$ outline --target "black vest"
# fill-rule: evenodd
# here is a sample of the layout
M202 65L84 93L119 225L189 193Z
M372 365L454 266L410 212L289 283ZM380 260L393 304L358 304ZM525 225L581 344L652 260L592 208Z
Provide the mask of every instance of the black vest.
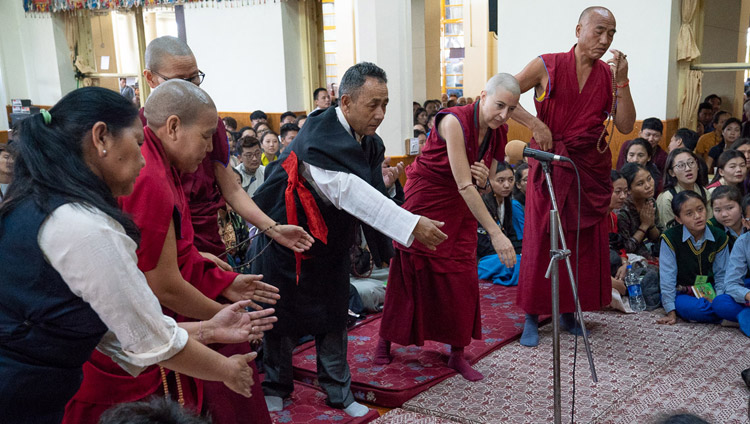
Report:
M0 421L11 423L44 423L61 421L65 405L78 389L82 379L82 366L108 329L89 305L71 291L60 275L46 260L37 242L39 230L47 215L30 199L19 205L0 221ZM50 201L52 208L60 207L65 201L54 198Z
M707 275L709 283L714 284L714 276L713 263L718 252L727 247L728 243L728 237L723 231L711 225L707 225L705 228L713 233L714 241L707 240L703 242L700 249L696 249L690 239L682 243L683 225L678 225L665 231L661 236L668 246L675 254L677 269L677 285L688 286L694 285L696 276L701 275Z

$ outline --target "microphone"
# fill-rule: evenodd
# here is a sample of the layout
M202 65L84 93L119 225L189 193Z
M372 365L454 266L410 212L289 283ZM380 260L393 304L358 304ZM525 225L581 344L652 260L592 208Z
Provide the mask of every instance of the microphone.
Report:
M513 140L508 142L505 149L506 156L513 162L519 162L525 157L533 158L539 161L546 162L558 161L559 162L565 161L566 162L571 162L569 158L555 154L527 147L527 143L520 140Z

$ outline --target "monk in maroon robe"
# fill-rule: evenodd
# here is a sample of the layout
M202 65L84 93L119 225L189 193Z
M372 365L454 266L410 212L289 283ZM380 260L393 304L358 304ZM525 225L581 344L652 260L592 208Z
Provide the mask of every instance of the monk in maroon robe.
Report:
M180 321L187 319L209 319L224 307L213 299L222 298L234 301L247 298L274 303L276 289L260 282L259 276L243 275L222 270L211 260L203 257L192 243L194 235L190 219L190 211L179 180L180 172L195 170L212 147L210 140L216 126L216 111L212 101L201 89L182 81L175 81L150 97L145 111L150 123L144 129L144 143L141 150L147 164L138 176L132 194L119 200L123 210L129 213L141 232L141 242L137 251L139 268L146 275L147 281L168 314ZM84 367L84 379L80 389L66 408L65 423L96 423L103 412L114 404L145 399L162 391L162 377L159 367L150 367L137 377L131 377L107 356L96 350ZM173 392L178 392L187 406L200 411L204 401L203 381L180 375L179 382L171 375L167 380ZM267 410L260 407L254 410L240 411L230 422L242 422L243 417L256 416L261 420L268 416ZM263 399L259 385L253 385L252 397ZM174 107L179 102L188 103L200 98L197 106ZM259 320L257 328L258 333L271 328ZM257 371L251 362L255 376Z
M610 180L611 156L603 123L612 109L612 102L616 100L616 113L613 119L617 129L624 133L632 131L635 118L635 110L628 86L626 55L612 49L614 56L609 65L599 59L608 51L616 29L615 17L607 8L591 7L584 10L576 27L577 44L567 53L545 54L535 59L516 76L523 92L534 87L537 119L521 108L512 117L534 131L531 147L569 157L575 163L581 175L580 248L584 255L576 251L576 231L578 224L576 177L572 166L565 164L553 164L552 179L568 248L573 252L570 258L574 274L578 268L578 291L582 310L597 310L611 302L611 287L608 254L608 225L606 220L612 189ZM530 167L526 201L526 220L535 224L525 229L519 283L518 302L527 314L521 345L532 346L538 345L538 315L551 312L550 280L545 277L550 249L549 214L551 202L541 166L536 160L529 159ZM575 306L567 271L563 265L560 270L560 305L562 328L575 333L581 330L574 317ZM613 88L613 70L616 76Z
M415 241L409 248L395 242L396 256L392 258L375 362L381 364L390 363L390 343L422 346L425 340L433 340L452 345L448 365L468 380L475 381L483 378L482 374L471 368L463 353L465 347L474 339L481 339L481 327L476 253L477 243L477 220L487 229L497 254L507 266L514 266L516 256L511 243L491 217L480 197L480 192L486 192L499 160L503 162L507 131L506 121L517 105L520 93L517 81L510 74L498 74L489 81L478 103L441 110L436 117L435 126L420 156L407 169L404 208L415 214L430 216L445 223L441 229L448 235L447 240L432 250Z
M274 221L260 210L236 181L233 170L229 167L229 148L222 120L217 117L217 127L212 136L212 145L195 172L181 173L180 180L190 212L190 220L194 233L193 244L203 256L208 257L223 269L231 269L228 264L218 258L226 249L219 235L217 212L227 203L242 217L281 245L298 252L309 249L313 240L301 227L290 225L275 225ZM151 41L146 50L146 68L143 73L147 82L152 89L171 79L182 79L199 86L205 75L199 70L196 59L188 45L176 37L164 36ZM261 396L253 396L248 400L226 389L223 385L205 381L205 402L214 422L219 424L226 423L238 424L247 423L260 424L271 424L266 405ZM250 347L236 344L219 347L218 351L226 355L250 352ZM184 268L185 264L180 263L181 271L186 280L190 281L191 270ZM253 393L260 393L260 381L256 380Z

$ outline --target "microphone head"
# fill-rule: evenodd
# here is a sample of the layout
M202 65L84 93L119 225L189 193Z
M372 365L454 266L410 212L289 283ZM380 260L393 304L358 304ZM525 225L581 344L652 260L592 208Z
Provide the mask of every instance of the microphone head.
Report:
M528 146L524 141L518 140L510 140L506 145L505 149L506 161L514 164L523 161L523 153L524 149Z

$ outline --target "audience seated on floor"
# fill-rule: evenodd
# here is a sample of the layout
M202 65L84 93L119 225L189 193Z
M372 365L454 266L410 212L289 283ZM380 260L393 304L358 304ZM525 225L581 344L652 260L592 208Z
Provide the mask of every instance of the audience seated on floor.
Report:
M307 115L301 115L296 118L295 123L300 129L302 128L307 118Z
M419 108L414 112L413 117L413 124L416 125L418 124L423 126L425 130L427 125L428 119L428 115L425 109L421 108Z
M526 195L526 191L528 179L529 166L526 162L522 162L515 167L514 176L515 184L513 192L513 198L525 207Z
M652 177L654 182L654 198L661 192L662 178L662 173L652 162L653 147L648 141L642 138L636 138L630 142L627 148L626 155L626 163L636 163L641 165L648 170Z
M727 111L719 111L712 116L711 125L712 130L709 131L704 129L704 132L699 139L695 149L694 148L695 153L706 161L707 161L709 152L712 148L722 142L722 130L724 123L732 116Z
M219 232L223 242L227 249L224 260L231 266L233 271L244 274L250 274L250 257L248 253L251 244L250 235L250 227L239 214L234 211L228 203L224 208L219 209L217 213L219 226ZM237 185L241 185L243 176L238 170L233 168L236 178Z
M658 170L663 174L664 170L667 154L659 144L661 140L663 131L663 124L660 119L652 117L644 120L640 131L638 137L646 140L651 144L652 148L651 162L653 162ZM629 145L633 141L627 141L621 146L616 168L620 170L626 161L626 156Z
M656 263L655 258L658 254L653 244L657 242L661 233L656 219L657 213L654 197L654 181L649 172L644 166L637 163L627 163L620 172L627 182L629 196L617 213L617 231L623 241L623 247L626 253L638 255L649 261Z
M725 279L725 284L721 292L717 292L717 296L712 303L713 310L720 318L730 321L739 323L740 329L746 336L750 337L750 286L750 234L744 231L734 242L733 246L730 246L731 251ZM717 189L716 195L723 198L734 197L735 203L737 192L731 187L727 186ZM750 196L745 196L742 200L740 217L750 218ZM747 222L740 218L740 232L746 230ZM718 191L726 188L726 192L734 192L725 196L723 192ZM732 210L731 214L736 216L736 211ZM732 235L728 232L729 238L732 239ZM733 203L730 208L736 208ZM736 230L731 231L736 234ZM724 226L727 231L728 227Z
M261 156L261 161L262 165L267 166L271 162L275 161L278 157L279 149L279 137L276 133L269 129L268 131L261 133L261 148L263 152Z
M700 283L709 283L716 293L723 293L725 284L724 280L729 256L728 237L722 230L707 224L706 200L701 195L690 190L685 190L676 194L671 201L671 207L677 223L662 234L659 265L661 293L666 316L657 321L662 324L675 324L678 316L688 321L716 323L721 320L713 311L711 300L704 297L695 297L693 286Z
M313 93L313 96L315 108L313 111L324 109L326 109L331 106L331 97L328 91L323 87L316 88Z
M707 204L710 199L710 193L703 187L698 182L702 180L706 180L705 170L701 168L700 164L701 160L696 154L685 148L680 148L672 151L667 158L664 177L664 185L662 193L658 196L656 204L657 205L658 219L657 223L661 229L666 229L674 225L674 218L673 209L671 205L672 200L677 193L686 190L694 191L702 197ZM712 216L711 210L708 210L708 219Z
M737 188L742 195L744 192L744 182L747 174L746 159L744 154L739 151L730 149L725 151L719 156L717 164L716 172L713 179L710 184L706 186L710 194L713 193L716 188L722 186L733 186Z
M617 171L611 170L611 180L613 188L609 208L609 237L610 259L613 302L610 306L620 310L625 311L624 307L619 307L616 303L618 298L622 301L621 297L627 294L627 289L624 282L628 261L625 252L623 238L618 231L618 220L617 213L624 205L629 193L627 180Z
M293 112L289 111L285 111L280 117L280 126L283 126L284 124L291 123L293 124L296 120L296 116Z
M234 168L240 173L241 178L240 182L243 189L252 197L255 191L264 181L265 166L261 165L261 159L262 153L259 141L255 138L250 136L240 138L241 148L240 155L241 163Z
M237 123L235 119L231 117L224 117L222 119L224 123L226 130L229 131L233 132L237 131Z
M261 110L257 110L253 112L250 114L251 126L256 127L257 124L262 122L263 123L267 123L267 121L268 117L267 117L266 113Z
M251 136L256 138L258 137L257 133L253 127L247 126L246 126L237 131L238 135L238 139L247 136Z
M297 135L299 133L300 129L296 124L292 123L286 123L281 126L280 131L280 149L279 154L290 144Z
M271 130L270 125L266 122L258 122L253 127L259 138L262 138L263 134L266 132Z
M506 267L500 260L485 229L479 224L477 230L478 235L477 246L477 252L479 272L479 279L489 280L496 284L510 286L517 285L520 267L524 222L524 208L512 195L515 184L514 169L506 162L500 162L497 166L494 177L490 181L492 192L482 195L484 203L493 219L508 237L513 245L516 255L516 264L511 268Z
M426 132L422 130L416 129L415 129L413 134L415 139L416 137L419 141L419 153L417 154L421 154L423 148L426 142L427 138Z
M694 131L687 128L679 128L672 137L668 146L668 153L669 153L677 148L685 147L689 150L693 151L697 144L698 138L698 134Z
M743 198L740 192L736 186L728 185L717 187L713 192L711 199L711 206L714 216L707 222L710 224L724 231L729 238L729 248L731 250L735 241L745 230L750 224L742 218L745 210L743 206Z
M15 150L12 144L0 144L0 204L2 203L8 191L9 184L11 183L13 176L13 171Z
M709 173L714 173L714 167L718 161L719 157L724 150L728 150L733 143L738 139L741 131L741 121L736 118L731 117L725 121L721 131L721 142L710 149L706 161Z
M699 104L698 111L698 125L702 128L703 132L699 136L705 133L710 133L712 130L712 122L714 115L713 109L710 103L704 103ZM711 130L707 131L706 132L706 128L711 128Z

